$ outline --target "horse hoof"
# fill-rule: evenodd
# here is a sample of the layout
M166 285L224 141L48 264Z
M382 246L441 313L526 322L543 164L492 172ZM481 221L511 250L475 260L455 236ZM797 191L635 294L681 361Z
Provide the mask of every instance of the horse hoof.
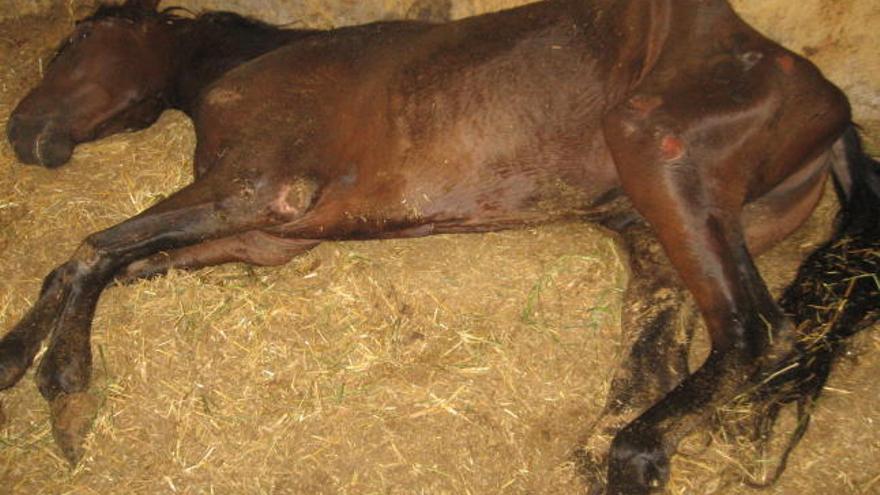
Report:
M668 480L670 469L668 457L659 438L649 432L639 432L633 435L626 429L616 436L613 442L609 457L607 494L612 495L646 495L654 491L660 490Z
M82 458L85 452L84 443L90 431L98 409L99 401L96 397L88 393L76 393L72 394L61 394L49 402L53 436L63 455L73 469Z

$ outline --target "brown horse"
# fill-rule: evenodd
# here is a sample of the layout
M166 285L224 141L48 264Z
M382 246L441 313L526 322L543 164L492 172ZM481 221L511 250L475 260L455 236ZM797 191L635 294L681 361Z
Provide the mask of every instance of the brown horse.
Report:
M0 390L14 385L31 364L43 339L52 334L36 376L41 393L53 404L85 391L91 375L90 328L97 299L113 278L133 278L236 261L267 265L280 264L326 240L425 236L445 232L482 232L585 215L618 231L631 251L632 282L626 294L624 324L638 327L631 362L618 374L601 428L618 430L607 456L607 493L646 493L666 482L669 457L684 434L706 421L713 408L741 392L761 370L772 369L790 349L791 323L770 296L752 258L791 233L812 211L832 170L840 186L847 218L841 233L875 237L880 194L874 162L860 151L845 96L807 61L767 39L740 20L724 0L553 0L445 24L383 23L319 32L294 32L261 44L242 58L231 45L228 64L213 70L211 44L190 50L183 26L195 23L156 11L156 0L130 0L122 7L104 7L80 24L49 67L41 84L20 103L9 120L8 136L21 160L55 167L66 161L76 143L151 123L167 103L186 109L197 127L196 182L131 219L87 237L71 258L48 275L34 308L0 341ZM685 289L693 296L711 335L712 351L705 363L689 377L669 333L670 316L686 297ZM657 359L675 363L667 377L654 370Z

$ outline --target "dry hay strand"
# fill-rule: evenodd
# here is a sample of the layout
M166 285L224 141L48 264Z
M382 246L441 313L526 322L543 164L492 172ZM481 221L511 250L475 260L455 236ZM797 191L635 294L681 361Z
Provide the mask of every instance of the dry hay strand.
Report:
M101 403L81 464L71 471L53 444L46 406L33 386L32 374L0 398L7 421L0 424L0 480L4 493L432 493L572 493L582 488L570 458L580 432L600 410L618 356L619 314L624 271L611 239L590 225L562 224L524 231L375 242L326 243L278 270L225 266L112 288L101 298L94 325L94 375L92 391ZM85 235L131 216L189 182L194 141L191 125L181 114L170 112L149 130L79 147L71 164L56 172L19 166L6 143L0 144L0 241L5 255L0 266L0 328L9 329L32 303L44 275L68 255ZM861 364L832 377L831 388L861 392L835 395L822 403L813 426L776 492L823 493L843 485L857 494L876 486L880 439L872 422L879 408L876 380L880 342L868 333L857 340L865 351ZM3 24L1 49L8 64L0 79L0 124L39 74L38 58L46 56L69 27L67 14L49 20L23 19ZM709 493L699 463L715 478L733 462L706 453L677 457L670 493ZM764 271L790 278L794 261L815 242L805 235L760 262ZM841 455L840 449L857 442L865 448ZM722 493L749 493L733 483ZM817 219L810 228L815 235L827 224Z

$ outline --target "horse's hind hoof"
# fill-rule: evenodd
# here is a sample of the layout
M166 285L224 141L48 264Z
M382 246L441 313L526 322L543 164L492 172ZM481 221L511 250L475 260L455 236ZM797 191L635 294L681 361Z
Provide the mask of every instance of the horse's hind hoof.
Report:
M50 409L53 438L71 467L76 467L85 452L84 445L87 436L91 430L99 405L99 400L90 393L76 393L72 394L60 394L54 399L50 401Z
M609 457L607 494L612 495L646 495L654 491L660 490L668 480L670 471L669 458L659 438L649 432L632 433L629 429L625 429L614 438Z

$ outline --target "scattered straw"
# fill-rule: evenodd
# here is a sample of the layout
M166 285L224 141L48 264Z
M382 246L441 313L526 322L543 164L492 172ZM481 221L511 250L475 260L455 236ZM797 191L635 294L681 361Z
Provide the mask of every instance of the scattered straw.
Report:
M596 415L609 385L610 363L615 363L623 269L608 238L591 226L568 224L515 232L393 241L326 244L278 270L225 266L108 289L98 308L94 328L95 370L92 390L103 400L82 465L71 473L52 442L47 409L29 377L1 396L6 422L0 424L0 485L4 493L298 493L456 493L576 493L581 487L571 456L580 433ZM194 140L191 126L181 114L168 113L152 129L80 147L68 167L52 172L16 164L6 143L0 145L0 326L5 331L26 311L46 273L71 253L83 236L133 215L189 181ZM780 487L781 493L827 494L844 471L866 493L877 486L876 461L880 455L880 422L877 384L880 362L876 353L864 355L858 368L843 371L831 386L858 393L828 395ZM37 75L36 61L69 29L66 13L56 20L16 20L2 25L4 71L0 76L0 125ZM738 484L719 481L736 457L705 448L697 457L679 457L669 493L747 493ZM816 236L802 235L760 263L777 283L791 276L793 263ZM827 225L828 213L808 226L813 235Z

